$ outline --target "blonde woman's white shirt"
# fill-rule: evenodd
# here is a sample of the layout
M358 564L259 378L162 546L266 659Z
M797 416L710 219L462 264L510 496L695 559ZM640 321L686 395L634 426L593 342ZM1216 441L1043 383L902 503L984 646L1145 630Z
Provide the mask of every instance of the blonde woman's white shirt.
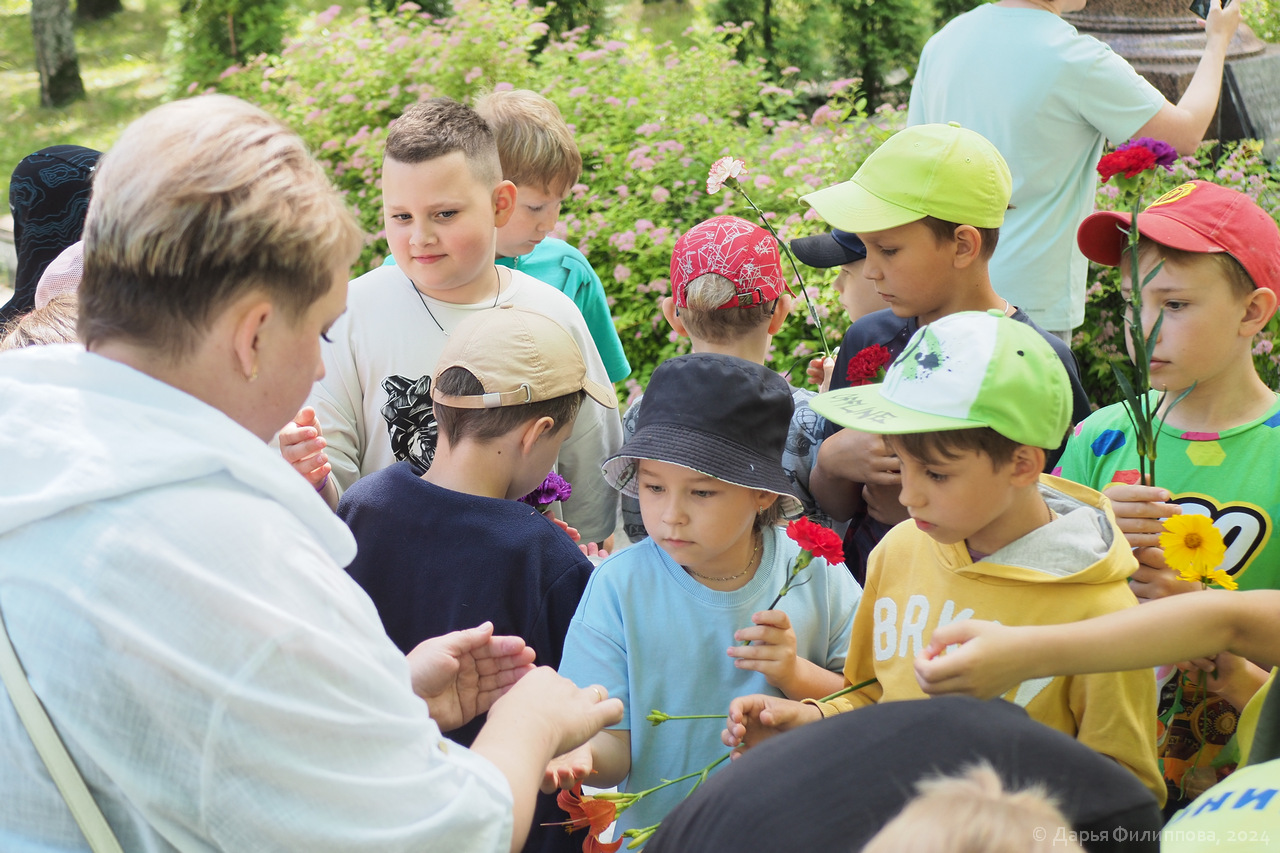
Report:
M130 368L68 346L22 350L0 358L0 609L27 675L126 851L499 851L510 845L512 797L504 778L491 763L445 740L412 690L406 661L385 635L371 602L342 569L356 551L349 531L277 453L216 409ZM0 850L17 853L88 849L7 698L0 694Z

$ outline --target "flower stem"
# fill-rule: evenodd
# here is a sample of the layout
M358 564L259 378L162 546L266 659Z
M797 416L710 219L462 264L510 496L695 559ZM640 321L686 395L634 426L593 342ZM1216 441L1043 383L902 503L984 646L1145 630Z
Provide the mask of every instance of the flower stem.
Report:
M722 713L716 714L676 715L669 715L655 709L645 718L655 726L667 721L682 720L711 719L724 719L726 715Z
M877 682L878 678L872 678L858 684L849 686L818 700L820 702L828 702L840 697L861 689Z
M614 800L624 800L629 804L646 796L671 785L699 776L705 777L711 770L730 757L730 753L726 753L705 767L671 780L665 780L661 783L653 787L637 793L611 792L601 792L593 795L593 799Z
M800 288L802 298L806 306L808 314L816 326L824 355L828 358L832 358L832 353L826 339L824 328L812 303L808 296L801 274L788 244L781 240L775 229L765 216L763 212L755 203L745 191L740 180L732 177L737 190L756 213L764 226L776 240L782 253L788 258Z
M780 601L792 588L795 580L799 574L811 561L811 555L809 560L801 560L808 552L803 551L797 556L795 562L789 572L786 581L775 597L775 598L766 610L774 610ZM739 642L740 646L750 645L751 640Z

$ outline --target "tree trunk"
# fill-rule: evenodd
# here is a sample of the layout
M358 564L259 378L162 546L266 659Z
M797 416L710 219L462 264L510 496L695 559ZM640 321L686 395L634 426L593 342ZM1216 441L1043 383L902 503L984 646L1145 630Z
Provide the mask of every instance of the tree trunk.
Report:
M31 17L37 69L39 73L42 105L48 107L60 107L85 97L85 90L80 75L78 59L75 46L73 22L69 0L32 0Z
M772 0L764 0L761 19L763 52L765 57L769 60L771 64L775 61L773 46Z
M101 20L123 11L121 0L77 0L76 7L76 19L83 22Z

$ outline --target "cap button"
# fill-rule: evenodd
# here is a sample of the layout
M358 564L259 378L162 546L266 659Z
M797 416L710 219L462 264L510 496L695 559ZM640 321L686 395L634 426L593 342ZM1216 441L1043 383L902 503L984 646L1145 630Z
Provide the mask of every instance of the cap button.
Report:
M960 128L963 126L959 122L955 121L951 121L947 123L950 127Z

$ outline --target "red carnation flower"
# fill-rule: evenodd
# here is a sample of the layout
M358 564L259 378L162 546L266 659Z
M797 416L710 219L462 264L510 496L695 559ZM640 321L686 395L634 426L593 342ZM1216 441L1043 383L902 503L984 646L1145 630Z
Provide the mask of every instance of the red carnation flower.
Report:
M787 535L815 557L821 557L831 564L841 563L844 559L841 537L830 529L816 523L804 516L789 523L786 529Z
M1103 157L1098 163L1097 170L1104 184L1117 174L1123 173L1126 178L1132 178L1144 171L1155 168L1158 164L1157 154L1145 146L1134 146L1112 152Z
M885 368L893 361L893 355L885 346L874 344L863 349L852 357L849 362L846 376L851 386L855 387L874 383L883 380Z

